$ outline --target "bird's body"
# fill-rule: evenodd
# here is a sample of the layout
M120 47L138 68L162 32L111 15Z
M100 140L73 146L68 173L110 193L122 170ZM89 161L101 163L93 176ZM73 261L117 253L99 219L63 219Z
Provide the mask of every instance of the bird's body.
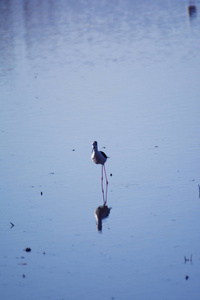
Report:
M107 156L103 151L98 151L98 145L96 141L95 140L92 144L93 150L91 158L93 162L97 164L101 164L104 165L108 157Z
M107 188L108 182L106 174L105 166L105 162L106 162L108 157L107 156L103 151L98 151L98 145L96 141L92 142L92 147L93 149L91 157L92 161L97 164L101 164L102 165L101 182L103 197L104 204L106 203L107 199ZM104 199L104 195L103 182L103 170L105 175L106 181L106 199Z

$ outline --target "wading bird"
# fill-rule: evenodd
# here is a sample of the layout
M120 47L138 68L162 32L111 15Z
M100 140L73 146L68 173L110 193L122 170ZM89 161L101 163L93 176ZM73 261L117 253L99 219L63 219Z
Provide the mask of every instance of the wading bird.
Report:
M101 164L102 165L101 180L101 184L103 196L104 203L106 203L107 199L107 188L108 182L106 174L105 163L108 157L107 156L103 151L98 151L98 146L97 141L93 141L95 142L92 142L92 147L93 149L91 157L92 161L97 164ZM104 171L106 182L106 199L104 199L103 179L103 173Z

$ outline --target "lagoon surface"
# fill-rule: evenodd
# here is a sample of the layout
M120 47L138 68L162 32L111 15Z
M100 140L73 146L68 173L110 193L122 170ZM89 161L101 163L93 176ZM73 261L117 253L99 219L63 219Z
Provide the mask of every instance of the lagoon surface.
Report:
M48 300L82 299L93 300L150 300L197 300L200 295L200 200L199 196L200 172L199 164L200 144L200 50L200 3L196 4L195 9L188 10L189 2L181 0L143 0L139 1L131 0L106 1L88 0L33 1L25 0L7 1L0 1L0 139L1 143L0 194L0 299L4 300ZM103 202L101 190L101 166L91 162L91 142L98 140L99 148L109 156L106 165L108 181L107 207L111 208L109 216L102 221L102 231L98 230L94 212Z

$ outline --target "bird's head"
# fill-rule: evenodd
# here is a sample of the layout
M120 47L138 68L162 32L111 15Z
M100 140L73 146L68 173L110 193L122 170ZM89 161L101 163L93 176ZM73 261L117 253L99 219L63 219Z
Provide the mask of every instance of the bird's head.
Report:
M93 149L97 149L97 141L93 141L92 143L92 147Z

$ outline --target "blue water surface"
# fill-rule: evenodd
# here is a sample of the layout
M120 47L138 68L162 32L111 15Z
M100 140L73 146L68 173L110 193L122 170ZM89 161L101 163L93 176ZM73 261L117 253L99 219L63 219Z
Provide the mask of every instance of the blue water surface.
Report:
M0 136L1 144L0 193L1 197L0 222L1 239L0 244L0 296L2 300L24 299L35 300L57 299L118 300L148 299L161 300L197 300L200 293L199 279L200 275L200 202L199 195L200 173L199 164L200 142L199 138L200 126L200 86L199 82L200 74L200 6L198 2L189 10L189 2L180 0L155 0L147 1L123 0L109 1L85 0L35 1L25 0L7 1L0 1ZM109 156L106 165L108 180L108 191L107 206L111 208L109 216L102 221L102 231L98 232L94 211L103 204L101 189L101 167L91 161L91 142L98 140L99 149Z

